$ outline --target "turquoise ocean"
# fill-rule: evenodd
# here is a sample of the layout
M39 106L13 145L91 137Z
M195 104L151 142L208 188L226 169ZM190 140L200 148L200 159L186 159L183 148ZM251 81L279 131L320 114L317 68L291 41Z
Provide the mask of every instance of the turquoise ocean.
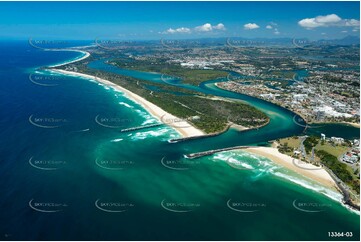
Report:
M310 128L305 131L298 116L280 107L258 99L218 89L213 83L223 80L209 80L199 87L183 86L204 93L241 100L265 112L272 121L261 129L242 132L231 130L217 137L170 144L169 139L181 137L176 131L167 125L160 125L152 128L121 133L120 129L143 125L160 123L138 104L129 99L122 93L89 79L59 75L38 68L69 61L81 57L82 53L65 51L46 51L32 47L25 41L0 42L0 210L0 240L341 240L328 236L329 232L348 232L342 240L359 240L359 214L342 205L340 194L280 166L265 158L241 151L228 151L192 160L184 159L184 154L237 145L265 145L271 140L309 132L315 134L324 133L328 136L342 136L346 138L359 138L359 129L344 125L326 125ZM153 83L162 81L161 74L117 69L111 70L104 60L88 64L90 68L107 70L122 75L149 81L149 87ZM90 43L75 43L80 46Z

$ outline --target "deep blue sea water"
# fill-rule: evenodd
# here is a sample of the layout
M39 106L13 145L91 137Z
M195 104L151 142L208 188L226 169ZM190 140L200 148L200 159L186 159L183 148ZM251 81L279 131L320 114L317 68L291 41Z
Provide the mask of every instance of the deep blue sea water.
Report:
M288 118L293 114L278 107L246 96L218 90L211 81L200 88L207 93L243 99L264 111L273 118L273 122L261 129L242 133L232 130L218 137L185 143L171 144L166 140L180 136L174 130L164 125L149 129L120 134L119 129L158 122L138 105L112 89L86 79L57 75L39 70L38 67L55 64L78 57L80 53L72 52L46 51L32 47L26 42L0 42L0 184L0 240L329 240L328 232L352 232L353 236L345 239L359 240L359 215L340 205L341 195L312 181L274 164L270 160L240 151L225 152L191 161L181 158L186 153L241 144L254 144L276 138L299 133L301 128ZM149 78L141 75L141 79Z

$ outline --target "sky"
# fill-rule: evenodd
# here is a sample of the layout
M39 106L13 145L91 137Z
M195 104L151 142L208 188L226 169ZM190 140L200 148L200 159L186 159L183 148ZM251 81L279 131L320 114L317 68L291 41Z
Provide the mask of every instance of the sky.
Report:
M184 39L218 37L272 38L282 38L335 39L343 38L349 35L359 36L360 7L359 2L346 2L341 2L0 2L0 39L56 39L89 40L99 38L140 40L153 39Z

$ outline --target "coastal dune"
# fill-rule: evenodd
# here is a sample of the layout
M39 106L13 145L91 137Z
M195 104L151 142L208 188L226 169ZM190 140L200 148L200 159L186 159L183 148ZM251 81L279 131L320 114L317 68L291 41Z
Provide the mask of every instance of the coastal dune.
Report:
M107 86L114 88L114 89L123 93L130 99L142 106L145 110L160 121L175 129L181 136L185 138L205 135L205 133L191 125L187 120L183 120L165 111L159 107L136 94L119 85L113 83L107 80L94 76L76 72L57 69L51 69L51 71L66 75L79 77L96 81ZM300 163L300 160L295 160L290 156L280 153L276 148L268 147L254 147L245 149L245 151L265 157L282 166L297 173L313 180L327 187L337 190L337 185L327 171L320 167L315 166L311 164ZM85 54L80 58L63 64L51 66L50 68L58 67L70 63L82 60L88 57L90 54L85 51L75 50Z
M140 105L148 112L160 121L170 126L176 130L180 134L185 138L188 137L200 136L205 134L204 132L198 129L193 126L187 121L179 118L169 113L138 95L126 89L119 85L117 85L107 80L98 77L76 72L57 69L52 69L52 71L57 72L61 74L80 77L88 79L94 80L107 86L109 86L120 92L124 93L126 96Z

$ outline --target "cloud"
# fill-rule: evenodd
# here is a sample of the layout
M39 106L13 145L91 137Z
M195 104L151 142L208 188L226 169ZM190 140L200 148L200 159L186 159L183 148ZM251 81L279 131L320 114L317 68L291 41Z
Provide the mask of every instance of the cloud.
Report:
M355 19L348 19L344 20L345 22L345 26L349 27L352 26L350 27L355 27L360 26L360 21Z
M332 26L345 27L352 27L359 26L360 24L359 20L353 19L343 19L338 16L338 15L334 14L331 14L323 16L319 16L312 18L306 18L299 21L298 24L302 27L306 28L307 29L312 29L320 27L328 27Z
M226 30L225 26L223 25L225 24L220 23L215 26L213 26L213 29L220 30Z
M161 33L165 34L169 34L184 33L191 33L191 30L189 28L181 27L182 28L178 28L176 29L170 28L167 30Z
M259 26L255 23L248 23L244 25L244 29L247 30L251 30L259 28L261 26Z
M212 31L212 25L210 23L206 23L206 24L199 26L195 27L195 31L202 32L207 32Z
M181 27L182 28L178 28L175 30L179 33L190 33L191 31L189 28Z
M226 29L224 24L222 23L218 23L218 24L213 26L209 23L206 23L206 24L193 28L193 29L185 27L177 28L176 29L170 28L165 31L161 32L159 32L157 33L164 34L188 34L194 32L192 31L199 32L210 32L214 30L217 31L225 31Z
M213 30L226 30L225 26L223 25L225 24L220 23L216 25L212 26L210 23L206 23L206 24L199 26L198 26L193 29L197 32L209 32Z
M266 29L271 30L273 30L273 32L275 35L279 35L280 34L280 30L279 32L277 25L278 27L278 24L274 22L270 22L266 27Z

